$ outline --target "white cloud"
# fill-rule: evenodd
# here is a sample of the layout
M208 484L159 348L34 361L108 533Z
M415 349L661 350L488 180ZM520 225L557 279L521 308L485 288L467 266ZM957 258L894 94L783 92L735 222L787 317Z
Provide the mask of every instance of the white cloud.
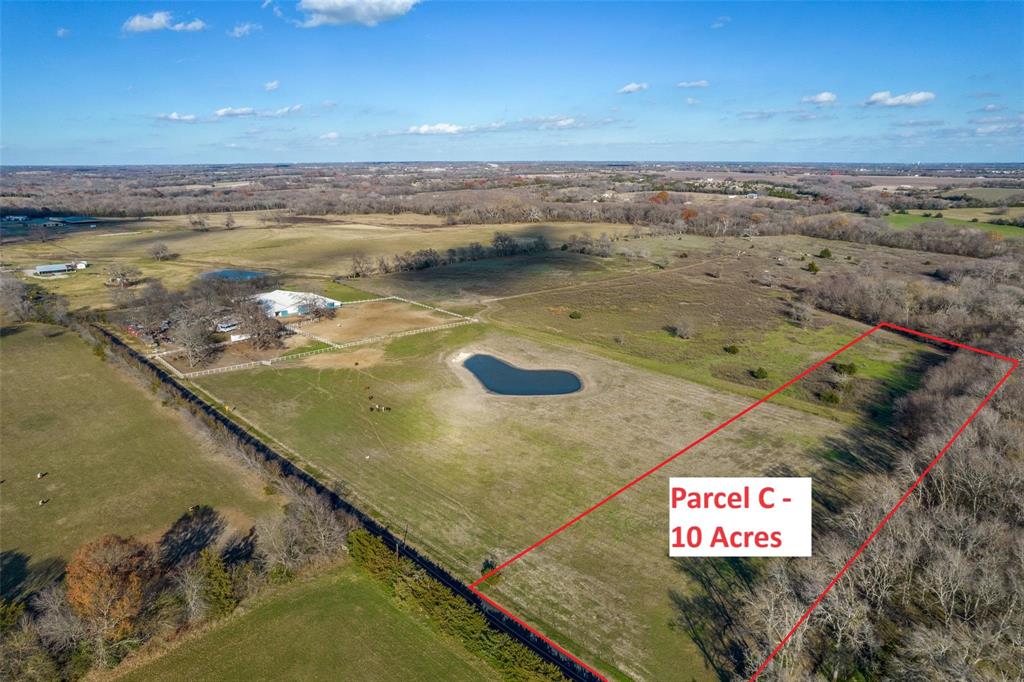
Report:
M944 121L936 119L909 119L911 120L900 121L893 123L894 126L906 128L917 128L938 127L944 125Z
M257 23L246 22L238 24L231 30L226 33L233 38L240 38L245 37L262 30L262 26Z
M274 110L269 110L259 111L251 107L243 107L239 108L231 107L226 107L215 110L214 115L216 119L231 118L255 117L266 118L278 118L299 112L303 109L303 105L299 104L295 104Z
M731 22L731 17L727 16L720 16L711 24L710 28L715 29L720 29L724 27Z
M428 135L442 134L447 135L457 134L468 131L467 127L448 123L439 123L435 124L425 124L411 127L406 131L411 134Z
M236 108L232 107L226 107L218 109L213 114L218 118L243 117L252 116L256 114L256 112L253 108L249 107Z
M173 23L173 15L166 11L159 11L149 15L135 15L123 23L122 30L126 32L146 32L164 30L193 32L204 30L207 26L205 22L200 19L195 19L187 23L183 22Z
M275 110L259 113L260 116L267 117L282 117L293 113L297 113L302 110L303 107L300 103L295 105L283 107Z
M181 114L177 112L172 112L168 114L160 114L156 117L160 120L176 122L193 123L197 121L197 116L193 114Z
M552 117L538 117L530 119L524 119L521 123L526 126L535 126L540 129L545 130L563 130L583 127L587 123L575 117L565 117L556 116Z
M797 112L792 118L793 121L800 122L804 122L835 119L836 117L830 114L814 112Z
M748 111L740 112L739 118L746 120L766 120L772 118L779 112L763 110L755 110L753 111Z
M417 135L463 135L485 133L509 132L529 130L542 131L565 131L602 126L616 123L615 119L607 118L596 120L590 120L585 117L563 116L538 116L517 119L513 121L500 121L477 125L461 125L449 123L424 124L410 127L403 131L386 133L390 135L412 134Z
M67 37L70 33L69 29L63 27L59 27L56 31L56 37L63 38Z
M1004 107L998 104L988 104L984 106L979 110L986 112L993 112L1002 110Z
M265 91L272 92L278 90L280 86L280 84L278 80L267 81L263 86Z
M801 102L813 104L820 106L825 106L833 104L837 101L837 96L833 93L828 91L824 91L814 95L803 96Z
M645 82L639 83L635 82L631 82L621 87L618 91L619 94L631 94L649 89L649 84Z
M707 88L710 84L708 80L702 79L703 80L689 81L683 81L676 84L676 88Z
M409 12L421 0L300 0L297 8L307 16L300 26L308 28L329 25L340 25L354 23L372 27L382 22L399 17Z
M327 133L326 133L319 136L319 139L323 140L332 141L339 139L340 135L336 132L332 131Z
M337 107L337 103L332 100L325 100L321 102L321 107L325 109L331 110Z
M925 91L911 92L900 95L894 95L889 91L880 91L872 94L864 104L867 106L918 106L935 99L935 94L931 92Z
M701 104L701 101L695 98L691 97L687 97L685 101L688 106L698 105Z
M1016 133L1024 132L1024 114L1015 117L1011 116L989 116L970 119L969 122L978 126L974 132L979 135L990 135Z

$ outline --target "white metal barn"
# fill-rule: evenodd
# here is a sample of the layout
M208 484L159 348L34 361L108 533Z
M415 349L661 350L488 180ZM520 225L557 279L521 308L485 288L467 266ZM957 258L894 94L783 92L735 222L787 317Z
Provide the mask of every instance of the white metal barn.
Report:
M309 292L299 292L283 290L274 290L274 291L258 294L254 298L264 309L269 317L285 317L303 315L309 313L314 302L321 302L326 308L341 308L342 302Z

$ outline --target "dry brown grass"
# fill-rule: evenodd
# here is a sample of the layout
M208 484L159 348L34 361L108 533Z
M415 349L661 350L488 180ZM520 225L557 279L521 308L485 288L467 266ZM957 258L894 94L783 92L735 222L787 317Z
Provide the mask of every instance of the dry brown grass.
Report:
M335 318L302 325L300 331L337 343L341 343L380 336L417 329L421 329L456 321L458 319L428 309L397 301L380 301L343 306L337 313Z

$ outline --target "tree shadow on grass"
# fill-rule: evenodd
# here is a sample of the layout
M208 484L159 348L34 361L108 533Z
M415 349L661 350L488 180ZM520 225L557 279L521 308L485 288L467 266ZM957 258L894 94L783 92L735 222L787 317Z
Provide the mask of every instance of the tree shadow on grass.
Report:
M816 539L826 530L830 522L853 501L850 496L858 481L868 475L884 472L892 468L908 443L898 421L899 400L919 386L923 373L942 359L939 353L925 351L906 367L907 376L891 385L874 384L866 396L863 418L834 437L826 438L812 456L818 459L820 467L813 476L813 532ZM676 614L671 623L688 634L721 680L731 680L748 673L744 641L745 631L757 631L758 625L738 621L747 598L758 588L758 569L764 560L740 558L689 558L676 560L677 569L688 578L685 590L670 589L668 595ZM764 475L784 477L808 475L785 465L775 465Z
M159 555L161 564L169 570L192 563L202 550L213 545L224 531L226 524L221 514L208 505L198 505L180 517L163 536L159 542Z
M670 588L668 595L677 613L669 625L685 631L697 646L708 664L721 680L732 680L746 665L742 634L735 624L743 604L743 597L753 588L757 575L757 567L753 560L742 558L680 558L675 560L676 567L695 587L688 595Z
M222 551L222 556L225 563L229 566L238 565L253 560L256 554L257 542L257 536L255 526L245 533L239 532L234 533L228 538Z
M66 562L62 559L53 557L34 562L24 553L14 550L8 550L0 553L0 593L4 599L15 601L23 601L33 594L47 587L61 578L65 572Z

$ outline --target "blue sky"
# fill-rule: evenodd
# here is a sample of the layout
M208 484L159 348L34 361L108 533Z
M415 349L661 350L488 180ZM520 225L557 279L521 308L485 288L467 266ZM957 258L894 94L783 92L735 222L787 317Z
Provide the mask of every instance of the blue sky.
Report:
M1024 2L916 3L447 2L442 0L318 0L251 2L5 2L0 5L0 130L3 164L229 163L404 160L941 161L1024 161Z

